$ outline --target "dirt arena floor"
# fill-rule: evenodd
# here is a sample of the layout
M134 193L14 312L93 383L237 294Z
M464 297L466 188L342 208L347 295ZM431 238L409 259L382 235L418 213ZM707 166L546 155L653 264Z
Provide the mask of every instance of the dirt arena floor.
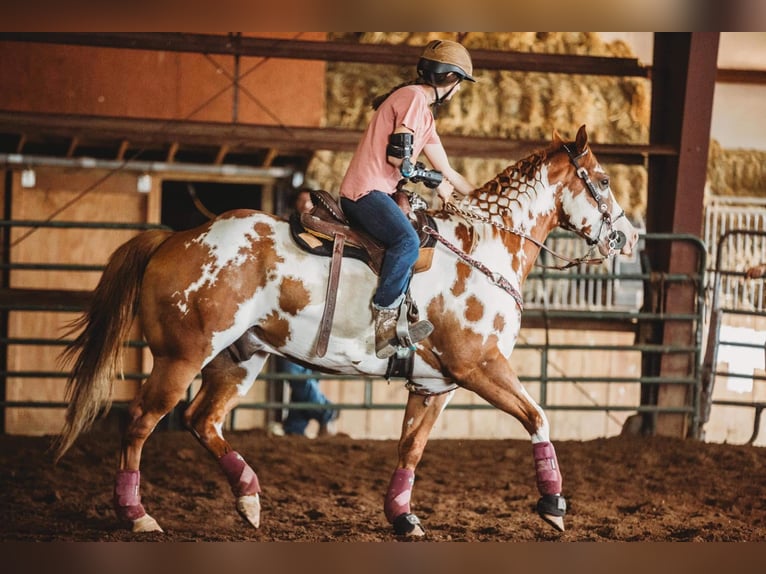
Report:
M227 484L217 466L189 434L181 431L154 432L143 453L142 492L144 505L166 532L134 535L117 522L111 507L111 492L119 437L115 431L86 434L56 467L46 452L50 438L0 436L0 541L251 541L364 542L396 540L382 513L382 500L396 457L395 441L354 440L344 435L314 439L270 436L261 431L231 432L228 438L257 471L263 492L261 526L257 531L240 520ZM530 445L526 441L464 440L431 440L417 474L412 507L425 526L428 541L766 541L766 448L711 444L663 438L618 437L584 442L564 441L556 444L564 478L564 493L570 505L566 533L556 533L532 511L537 498Z

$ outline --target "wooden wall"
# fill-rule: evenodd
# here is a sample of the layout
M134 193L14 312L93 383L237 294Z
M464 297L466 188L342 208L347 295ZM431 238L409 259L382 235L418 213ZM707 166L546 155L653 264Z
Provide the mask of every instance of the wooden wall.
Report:
M169 52L124 50L58 45L0 42L0 67L4 81L0 83L0 110L228 122L319 127L323 117L325 94L325 62L254 58L240 59L240 88L235 106L233 91L234 57ZM161 175L152 176L152 189L147 195L136 190L137 174L125 172L111 173L90 169L35 168L37 182L31 189L20 186L20 172L12 172L10 188L4 193L11 212L3 215L14 220L44 220L52 216L59 221L160 223ZM128 230L102 230L40 229L23 239L26 227L11 232L10 260L15 263L63 263L104 264L112 251L137 232ZM98 283L98 272L49 272L13 270L8 287L33 289L90 290ZM60 337L67 323L76 316L71 313L29 312L9 312L8 335L12 338ZM59 431L63 417L62 409L16 408L6 410L5 432L24 434L41 434ZM7 380L6 399L10 401L45 400L61 401L65 395L63 378L17 377ZM62 371L56 360L62 347L53 345L37 346L11 345L8 349L8 371ZM146 352L127 350L125 371L150 371L152 359ZM263 425L264 412L250 411L238 415L241 425ZM132 396L137 383L120 381L115 387L117 401ZM261 384L255 388L247 400L263 400L266 394ZM322 40L326 33L300 33L300 40ZM265 33L258 36L295 39L295 33Z
M106 115L110 116L229 122L233 119L233 92L230 79L234 72L234 58L228 56L152 51L129 50L29 43L0 42L0 67L4 81L0 82L0 109L36 112ZM320 61L303 61L280 59L242 58L240 64L240 89L237 108L237 122L272 125L277 124L318 127L324 112L325 63ZM300 40L323 40L326 33L301 33ZM256 34L278 38L294 38L294 33Z
M108 173L101 171L82 171L38 168L36 172L36 185L32 188L21 187L19 172L13 172L11 194L12 216L13 220L43 220L62 209L56 220L72 222L157 222L159 217L159 189L157 179L148 194L136 192L136 174L117 173L96 185ZM58 263L92 265L103 265L112 251L135 234L133 230L71 229L36 228L30 235L30 227L14 227L11 234L10 258L13 264L40 263L45 264ZM10 275L10 288L84 291L94 289L100 276L98 272L15 270ZM72 313L58 313L35 311L15 311L9 313L8 335L12 338L57 338L64 334L67 323L77 316ZM62 347L54 345L38 346L10 345L7 354L9 371L63 371L57 360ZM59 431L64 412L36 408L18 409L6 410L6 431L10 433L39 434ZM8 378L6 392L7 399L12 401L41 400L61 401L64 396L64 380L60 378L35 378ZM139 350L127 350L125 370L135 370L141 367L143 359ZM133 394L136 383L121 382L115 386L116 400ZM82 191L93 187L85 196Z

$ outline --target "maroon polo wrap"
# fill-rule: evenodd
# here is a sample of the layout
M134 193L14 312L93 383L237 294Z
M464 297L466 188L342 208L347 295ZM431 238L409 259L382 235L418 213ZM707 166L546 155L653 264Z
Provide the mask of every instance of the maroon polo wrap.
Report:
M390 523L393 523L394 519L402 514L410 512L410 503L411 493L414 483L414 471L407 469L398 469L393 473L386 496L384 509L386 517Z
M548 441L544 442L533 444L533 453L535 462L536 476L538 488L541 494L546 495L556 495L561 493L562 483L562 478L558 466L556 454L552 444Z
M118 516L121 520L130 521L134 521L147 513L141 503L141 498L139 493L140 477L140 471L136 470L119 470L116 475L113 499L113 505Z
M219 459L219 463L225 473L234 495L238 497L257 494L261 492L257 476L254 470L249 466L238 452L231 451Z

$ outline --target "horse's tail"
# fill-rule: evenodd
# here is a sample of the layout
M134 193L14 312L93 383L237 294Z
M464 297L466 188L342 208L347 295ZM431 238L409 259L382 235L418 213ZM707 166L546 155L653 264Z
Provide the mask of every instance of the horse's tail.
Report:
M121 368L122 344L127 337L138 309L140 289L146 266L158 247L169 237L172 232L163 230L150 230L140 234L119 247L111 256L95 290L87 311L80 317L69 324L65 337L81 331L61 354L60 359L64 364L74 359L74 365L67 381L66 396L69 403L63 428L54 445L56 462L60 459L73 444L79 435L90 427L103 407L105 413L111 405L112 384Z

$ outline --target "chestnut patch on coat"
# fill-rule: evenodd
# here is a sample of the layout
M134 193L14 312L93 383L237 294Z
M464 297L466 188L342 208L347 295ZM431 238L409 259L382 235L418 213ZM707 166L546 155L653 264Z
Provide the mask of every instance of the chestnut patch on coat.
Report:
M290 338L290 328L288 320L284 318L274 309L265 317L255 329L259 338L274 347L279 348L284 346Z
M470 253L472 251L475 244L476 234L473 228L469 227L462 223L460 223L455 229L455 235L460 244L460 249L466 253Z
M484 306L482 302L478 300L475 296L471 295L468 299L466 303L464 315L467 320L471 322L475 322L479 321L482 317L484 312Z
M429 338L437 367L433 365L434 361L421 354L424 360L447 376L454 378L457 383L461 384L472 370L486 357L498 354L497 344L499 338L495 335L485 336L474 331L469 327L464 326L458 314L451 308L447 308L444 298L441 294L432 300L428 306L428 316L435 318L434 330Z
M281 280L278 305L281 310L293 316L306 307L310 301L310 293L301 280L291 277L286 277Z
M451 292L455 297L462 295L466 290L466 281L472 270L470 266L462 261L457 261L456 266L456 280L451 288Z

